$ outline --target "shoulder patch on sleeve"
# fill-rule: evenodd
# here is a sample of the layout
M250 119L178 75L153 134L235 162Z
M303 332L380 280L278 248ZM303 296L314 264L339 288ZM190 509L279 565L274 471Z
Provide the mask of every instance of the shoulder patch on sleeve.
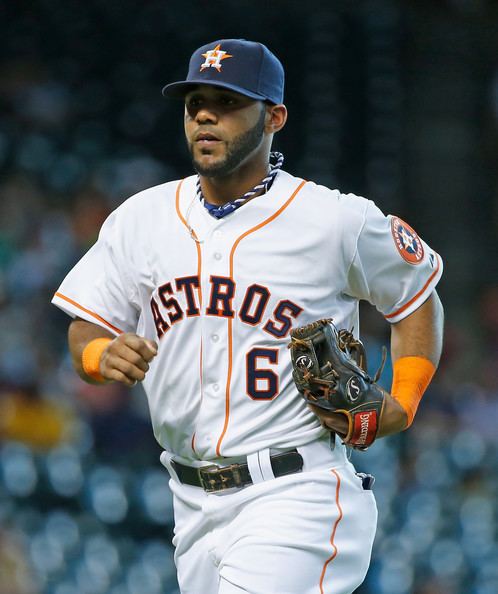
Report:
M414 265L418 264L423 260L424 254L424 249L420 238L413 228L401 219L397 217L393 216L391 220L391 230L394 242L401 257L407 262Z

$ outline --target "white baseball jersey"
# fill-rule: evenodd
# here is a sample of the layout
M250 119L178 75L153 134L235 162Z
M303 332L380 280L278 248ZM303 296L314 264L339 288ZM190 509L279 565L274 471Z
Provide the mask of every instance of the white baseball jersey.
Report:
M52 302L69 314L97 324L114 333L133 332L158 342L159 350L143 383L149 402L154 433L161 446L186 460L206 460L242 456L267 448L291 448L311 442L324 432L314 414L310 411L292 383L290 358L287 348L291 328L330 316L338 328L358 328L358 301L364 299L375 305L388 321L397 322L417 309L430 296L442 273L442 260L408 225L396 217L386 216L371 201L306 182L281 170L270 190L220 220L211 217L196 196L195 176L150 188L130 198L111 214L103 226L97 242L67 275Z

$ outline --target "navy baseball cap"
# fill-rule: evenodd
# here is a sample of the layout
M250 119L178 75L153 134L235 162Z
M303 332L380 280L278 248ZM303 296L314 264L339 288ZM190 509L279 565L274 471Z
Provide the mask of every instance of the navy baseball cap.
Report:
M162 91L163 95L168 97L181 98L195 86L201 84L211 85L231 90L257 100L265 100L278 105L283 102L284 78L284 72L282 64L274 54L263 44L241 39L226 39L216 41L205 45L197 49L192 55L186 80L172 83L165 86Z

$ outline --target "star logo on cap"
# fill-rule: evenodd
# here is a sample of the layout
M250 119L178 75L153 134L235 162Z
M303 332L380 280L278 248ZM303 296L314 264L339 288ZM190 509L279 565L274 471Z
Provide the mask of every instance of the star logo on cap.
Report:
M225 59L233 57L225 51L220 49L221 45L222 44L218 44L213 50L210 50L201 55L206 59L200 68L200 72L210 67L215 69L220 73L222 65L221 61Z

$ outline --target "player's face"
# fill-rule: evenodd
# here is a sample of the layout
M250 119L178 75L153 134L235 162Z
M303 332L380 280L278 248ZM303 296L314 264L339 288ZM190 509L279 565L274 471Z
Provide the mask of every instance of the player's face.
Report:
M185 98L185 134L195 170L201 175L209 177L223 177L229 175L261 149L264 137L266 108L262 102L253 100L238 93L206 85L202 85L187 94Z

